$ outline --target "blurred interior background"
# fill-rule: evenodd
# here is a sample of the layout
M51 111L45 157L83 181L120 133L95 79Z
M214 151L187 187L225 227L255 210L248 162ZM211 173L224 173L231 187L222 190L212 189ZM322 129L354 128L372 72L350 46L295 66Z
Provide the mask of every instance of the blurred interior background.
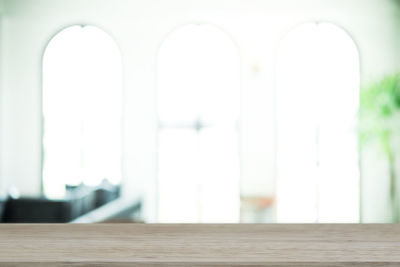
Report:
M400 0L274 0L268 1L184 0L0 0L0 222L138 222L161 223L400 223L400 61Z

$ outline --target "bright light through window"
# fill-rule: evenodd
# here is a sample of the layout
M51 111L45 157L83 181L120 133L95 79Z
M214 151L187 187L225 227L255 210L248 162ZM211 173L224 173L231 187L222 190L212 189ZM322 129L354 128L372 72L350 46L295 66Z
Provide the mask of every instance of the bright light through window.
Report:
M52 39L46 48L43 60L43 128L44 132L43 143L43 182L45 194L49 197L63 197L65 190L65 185L75 185L81 183L92 185L98 184L105 178L114 183L119 183L121 178L121 58L117 45L106 33L99 29L91 26L73 26L63 30Z
M359 222L359 178L357 134L355 125L359 103L359 60L358 51L353 41L345 31L330 23L306 23L290 32L282 42L278 57L277 80L277 153L277 218L278 222Z
M237 49L228 36L212 25L187 25L174 31L161 46L158 61L158 106L160 122L159 141L159 189L158 214L160 222L239 222L239 165L237 123L239 112L240 69Z

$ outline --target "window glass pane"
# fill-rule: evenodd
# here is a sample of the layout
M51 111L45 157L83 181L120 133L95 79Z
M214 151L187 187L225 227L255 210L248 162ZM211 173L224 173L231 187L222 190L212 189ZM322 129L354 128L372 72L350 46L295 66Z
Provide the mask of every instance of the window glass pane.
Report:
M216 222L233 223L238 222L239 214L239 175L238 140L237 132L231 127L212 127L203 130L199 134L199 171L201 182L201 191L202 195L201 204L201 214L203 222Z
M43 150L44 154L43 171L43 181L45 194L50 197L63 197L65 184L78 184L82 182L89 185L95 185L99 183L105 178L114 183L119 183L121 178L121 71L121 60L119 50L114 41L103 31L91 26L72 26L58 33L50 42L46 49L43 60Z
M178 29L169 36L160 49L158 61L158 108L161 127L159 134L159 176L159 222L237 222L239 218L239 170L238 141L236 126L239 113L239 62L236 48L226 34L211 25L188 25Z
M200 184L198 151L199 149L198 140L198 136L195 130L191 129L162 129L159 134L159 184L159 218L164 222L194 222L200 220L199 215Z
M282 41L279 53L277 70L277 153L278 193L277 214L279 222L357 222L359 214L358 205L359 179L357 137L355 126L359 91L359 65L358 50L349 35L338 27L329 23L307 23L296 28Z
M198 118L210 123L225 122L232 123L238 119L239 105L239 70L237 49L225 33L210 25L187 25L176 30L164 41L159 53L158 68L158 81L159 115L162 122L191 122Z

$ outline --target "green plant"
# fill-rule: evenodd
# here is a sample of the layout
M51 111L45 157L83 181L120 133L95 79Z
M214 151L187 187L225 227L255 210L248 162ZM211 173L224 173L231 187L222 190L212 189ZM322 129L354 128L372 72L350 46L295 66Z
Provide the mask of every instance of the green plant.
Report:
M395 170L395 150L393 146L393 137L400 135L400 73L383 77L382 79L369 85L361 89L360 98L360 143L362 147L373 141L378 141L381 146L390 168L390 197L392 213L392 220L395 222L400 222L399 197L396 191L397 183L397 176Z

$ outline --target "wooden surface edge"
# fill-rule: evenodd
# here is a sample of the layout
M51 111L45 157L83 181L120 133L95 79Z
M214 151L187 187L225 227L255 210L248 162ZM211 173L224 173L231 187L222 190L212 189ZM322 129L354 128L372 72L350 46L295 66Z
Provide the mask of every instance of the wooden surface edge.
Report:
M362 267L400 266L400 225L277 225L239 224L241 225L206 224L48 224L0 224L0 266L259 266L342 267L349 266Z
M178 262L105 262L104 261L100 262L96 261L84 262L64 261L66 262L0 262L0 267L29 267L27 266L37 267L41 266L46 267L52 266L57 267L73 266L76 267L104 267L108 266L112 267L116 266L121 267L135 266L140 267L163 266L178 266L176 267L187 266L203 267L212 266L250 266L255 267L255 266L278 267L351 267L349 266L358 267L399 267L400 263L388 262L311 262L191 262L180 261Z

